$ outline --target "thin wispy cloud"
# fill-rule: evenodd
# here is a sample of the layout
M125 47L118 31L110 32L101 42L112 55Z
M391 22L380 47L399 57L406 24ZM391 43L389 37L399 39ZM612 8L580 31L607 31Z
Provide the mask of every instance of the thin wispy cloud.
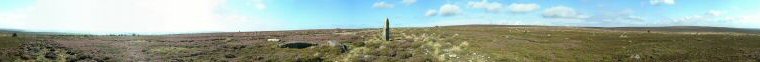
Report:
M490 2L486 0L481 0L483 1L476 2L474 1L468 2L468 5L473 8L479 9L483 9L487 11L488 12L496 13L500 12L503 8L503 5L501 3L497 2Z
M373 6L375 8L387 9L388 8L394 8L394 5L392 4L387 3L383 2L376 2L378 3L374 3Z
M548 18L580 18L580 19L584 18L588 18L590 16L584 15L583 15L575 10L575 9L569 7L563 6L554 6L556 7L552 7L547 9L543 12L542 16Z
M518 13L523 13L537 10L541 7L537 4L531 3L513 3L509 5L508 8L509 8L511 12Z

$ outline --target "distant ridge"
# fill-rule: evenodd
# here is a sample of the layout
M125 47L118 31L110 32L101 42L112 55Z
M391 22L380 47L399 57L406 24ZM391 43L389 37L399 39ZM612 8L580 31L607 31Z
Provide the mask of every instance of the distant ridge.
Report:
M681 32L729 32L748 33L760 33L760 29L741 28L722 27L718 27L702 26L666 26L664 27L587 27L590 28L609 29L616 30L633 30L644 31L648 30L657 31L664 31Z
M0 29L0 33L12 33L25 32L23 30L11 29Z
M665 26L663 27L580 27L583 28L604 29L615 30L622 30L641 31L645 31L649 30L654 31L662 31L681 32L728 32L747 33L760 33L760 29L742 28L721 27L699 26ZM577 26L553 26L533 25L492 25L478 24L474 24L472 25L459 25L443 26L440 27L575 27Z
M24 34L39 35L85 35L87 34L82 34L70 33L54 32L30 32L22 30L16 29L4 29L0 28L0 33L13 33Z
M551 26L535 25L496 25L480 24L471 24L469 25L456 25L442 26L439 27L558 27L560 26Z

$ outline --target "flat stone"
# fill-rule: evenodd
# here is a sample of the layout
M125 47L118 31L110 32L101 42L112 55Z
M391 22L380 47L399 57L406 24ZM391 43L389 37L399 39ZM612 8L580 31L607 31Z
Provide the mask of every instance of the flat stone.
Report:
M274 42L278 42L282 40L278 39L267 39L267 41Z
M335 41L328 41L328 45L330 46L334 46L332 47L336 46L340 46L341 44L339 42Z

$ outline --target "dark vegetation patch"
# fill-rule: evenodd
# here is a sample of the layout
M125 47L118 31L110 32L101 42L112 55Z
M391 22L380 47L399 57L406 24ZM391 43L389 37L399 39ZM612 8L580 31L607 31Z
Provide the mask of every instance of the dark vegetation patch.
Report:
M25 40L22 45L12 48L7 48L2 51L4 58L0 59L0 60L5 61L44 61L42 62L49 61L66 61L71 62L84 61L89 62L94 61L98 61L102 62L103 61L111 59L107 57L95 57L91 54L83 53L80 52L82 51L72 50L71 48L61 47L60 45L56 44L49 43L48 41L33 41Z
M301 49L310 47L318 45L318 44L303 42L294 42L290 43L287 43L280 45L280 48L290 48Z
M0 37L0 49L10 48L14 48L20 46L22 42L20 41L24 40L22 38L10 37Z

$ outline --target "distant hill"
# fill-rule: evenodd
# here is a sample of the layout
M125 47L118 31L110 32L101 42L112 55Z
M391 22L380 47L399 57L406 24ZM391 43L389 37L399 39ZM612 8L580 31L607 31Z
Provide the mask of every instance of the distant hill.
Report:
M9 33L7 34L13 33L17 33L22 35L26 35L24 34L29 35L87 35L85 34L70 33L54 32L30 32L22 30L14 29L4 29L0 28L0 33Z
M645 31L649 30L654 31L661 31L680 32L728 32L747 33L760 33L760 29L739 28L721 27L698 26L666 26L664 27L580 27L583 28L604 29L615 30L620 30L639 31ZM551 26L531 25L453 25L451 26L440 26L443 27L573 27L571 26Z
M664 27L586 27L589 28L608 29L617 30L624 30L643 31L649 30L654 31L663 31L680 32L729 32L748 33L760 33L760 29L755 29L739 28L721 27L717 27L699 26L668 26Z
M11 33L24 32L22 30L12 29L0 29L0 33Z
M459 25L443 26L439 26L442 27L560 27L558 26L550 26L534 25L494 25L478 24L473 24L471 25Z

